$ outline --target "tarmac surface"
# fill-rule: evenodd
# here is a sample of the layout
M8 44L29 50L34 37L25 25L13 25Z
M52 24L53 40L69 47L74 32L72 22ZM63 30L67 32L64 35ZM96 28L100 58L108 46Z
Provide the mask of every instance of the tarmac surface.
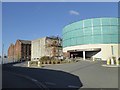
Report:
M23 67L19 67L8 64L4 65L3 65L2 69L3 75L2 74L3 78L3 86L1 87L6 88L41 88L39 89L43 88L48 90L48 89L50 90L54 88L73 88L74 90L78 90L81 86L82 88L82 83L79 78L78 76L62 71L56 70L52 70L40 68L33 68ZM14 83L11 83L12 82Z
M83 84L83 87L81 88L118 88L118 67L105 67L101 66L105 63L104 62L98 61L93 62L89 61L80 61L76 63L65 64L59 65L48 65L44 67L46 69L59 70L67 72L78 76Z
M78 61L80 62L72 63L62 64L50 65L46 65L43 67L32 67L28 68L27 66L27 62L22 63L14 64L14 69L8 69L15 72L16 72L20 74L23 74L31 77L39 81L47 87L50 88L74 88L79 89L80 87L84 90L84 88L118 88L118 67L107 67L101 66L106 63L99 61L91 62L93 61Z

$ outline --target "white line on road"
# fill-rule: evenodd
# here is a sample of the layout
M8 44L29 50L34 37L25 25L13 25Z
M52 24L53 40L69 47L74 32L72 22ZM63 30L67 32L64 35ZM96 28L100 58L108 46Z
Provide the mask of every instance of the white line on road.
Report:
M35 79L30 79L33 81L37 82L37 80Z
M79 86L68 85L69 88L79 88Z

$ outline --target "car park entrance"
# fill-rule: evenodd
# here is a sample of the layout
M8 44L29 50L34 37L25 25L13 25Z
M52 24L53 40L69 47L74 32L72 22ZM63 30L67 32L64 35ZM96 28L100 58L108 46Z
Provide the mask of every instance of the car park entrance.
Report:
M102 50L99 48L95 48L93 49L83 49L85 50L82 49L78 50L74 50L68 51L70 54L70 58L83 58L83 60L88 59L86 58L91 58L99 52Z

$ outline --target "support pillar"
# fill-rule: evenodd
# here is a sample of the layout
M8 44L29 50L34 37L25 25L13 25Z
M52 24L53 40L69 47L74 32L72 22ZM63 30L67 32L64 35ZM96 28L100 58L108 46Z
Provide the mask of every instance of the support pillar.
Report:
M85 51L83 51L83 60L85 60Z

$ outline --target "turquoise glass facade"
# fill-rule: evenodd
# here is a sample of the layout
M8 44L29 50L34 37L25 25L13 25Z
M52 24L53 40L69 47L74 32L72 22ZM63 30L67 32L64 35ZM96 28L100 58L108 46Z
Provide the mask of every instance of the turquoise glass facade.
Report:
M91 18L93 19L80 20L82 21L75 22L64 27L63 30L62 34L63 40L63 47L74 46L78 45L91 44L102 44L119 43L119 40L118 39L120 35L119 36L118 28L119 24L118 26L118 18Z

